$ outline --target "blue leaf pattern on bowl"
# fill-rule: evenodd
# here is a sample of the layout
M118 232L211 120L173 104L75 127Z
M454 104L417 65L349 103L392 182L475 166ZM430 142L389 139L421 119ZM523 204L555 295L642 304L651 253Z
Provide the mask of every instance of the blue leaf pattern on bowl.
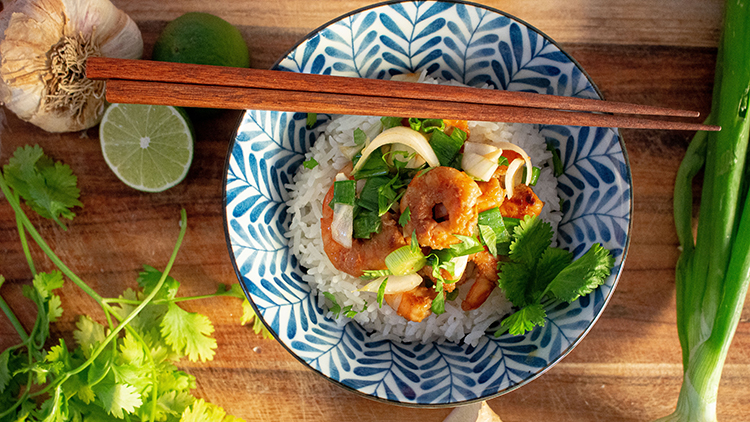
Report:
M572 303L545 302L546 324L522 336L494 335L500 323L493 324L475 346L464 344L407 344L375 340L355 322L341 326L328 318L302 277L302 269L290 251L284 234L290 218L286 213L287 187L329 117L320 115L314 128L306 128L306 114L247 110L239 125L228 156L224 187L226 232L234 267L260 317L284 347L314 370L363 395L393 403L451 405L491 398L532 380L566 355L591 327L608 300L617 281L628 246L632 200L628 161L620 136L615 129L541 125L540 129L550 145L558 150L566 171L557 182L564 217L559 226L558 243L578 256L598 241L613 252L616 260L612 275L597 291ZM433 76L475 86L581 97L598 98L597 90L574 61L545 36L512 16L473 4L450 2L403 2L373 6L342 17L307 38L277 63L276 70L376 78L425 70Z

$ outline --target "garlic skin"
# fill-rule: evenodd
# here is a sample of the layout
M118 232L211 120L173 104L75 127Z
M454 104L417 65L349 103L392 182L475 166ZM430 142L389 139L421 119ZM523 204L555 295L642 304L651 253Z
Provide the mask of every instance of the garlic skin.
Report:
M0 32L3 36L0 46L0 101L20 118L50 132L68 132L85 130L99 123L105 107L104 82L85 79L85 60L92 56L139 59L143 51L143 40L139 29L132 19L108 0L15 0L0 11Z

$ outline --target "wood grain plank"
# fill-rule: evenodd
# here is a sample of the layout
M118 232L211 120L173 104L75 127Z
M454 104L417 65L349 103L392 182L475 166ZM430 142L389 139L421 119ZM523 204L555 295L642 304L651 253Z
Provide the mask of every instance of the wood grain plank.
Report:
M632 167L635 202L632 244L620 282L602 317L582 342L557 366L519 390L488 402L505 422L538 421L644 421L668 414L674 406L682 379L674 309L674 270L676 239L671 222L671 181L691 133L650 131L623 131ZM84 207L65 233L54 224L33 218L43 236L79 275L106 296L117 296L125 287L135 287L135 277L142 263L162 267L173 247L179 208L187 208L190 228L172 275L182 282L181 295L213 292L218 284L237 282L226 251L221 218L221 177L229 140L240 113L226 112L196 124L198 141L193 165L184 183L158 195L137 192L120 183L102 160L96 131L58 135L46 133L9 115L0 150L1 165L18 145L39 144L53 157L70 165L79 178ZM720 1L685 0L660 2L631 0L605 2L540 0L535 2L493 1L488 4L506 9L554 36L583 65L608 99L709 111ZM198 378L196 394L249 421L311 421L330 420L387 421L441 421L450 410L398 407L365 399L336 386L306 368L275 341L265 340L239 324L239 301L225 299L185 303L187 309L204 313L214 321L219 346L214 361L203 363L182 362L180 367ZM254 67L267 68L303 35L332 17L368 2L341 1L213 2L192 0L177 2L115 0L116 4L134 16L143 32L147 55L165 22L189 10L211 11L238 25L252 44ZM719 393L718 414L723 422L747 422L750 408L746 397L750 382L750 304L746 304L727 361ZM28 328L33 323L34 309L21 294L21 285L30 283L30 275L18 243L13 216L5 202L0 199L0 271L8 280L0 291ZM65 312L52 331L72 342L71 333L78 314L100 315L95 304L69 283L61 291ZM6 319L0 315L0 350L18 340ZM52 268L36 247L31 249L41 271Z
M589 0L574 0L563 2L555 0L520 1L486 0L483 4L506 12L521 19L544 32L560 43L578 43L593 40L603 44L680 46L691 47L716 47L719 36L719 27L723 2L719 0L674 0L647 2L636 0L609 0L605 2L593 2ZM297 33L301 37L321 25L353 10L370 5L377 2L362 0L357 1L347 0L324 2L293 0L266 2L244 0L218 3L210 6L212 12L241 28L244 35L251 36L265 30L273 31L277 28L286 28ZM202 0L186 0L170 3L146 1L140 2L120 0L113 2L137 21L169 21L188 11L207 11L207 5ZM256 36L248 39L260 39Z

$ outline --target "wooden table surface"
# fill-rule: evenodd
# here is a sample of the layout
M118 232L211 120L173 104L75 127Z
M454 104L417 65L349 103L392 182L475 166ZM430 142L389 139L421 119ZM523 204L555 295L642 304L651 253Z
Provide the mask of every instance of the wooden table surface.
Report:
M632 167L634 202L632 244L619 284L597 325L574 351L546 374L521 389L488 402L504 421L646 421L672 412L682 379L675 319L674 268L678 253L672 218L672 190L675 173L692 133L643 130L622 130ZM48 134L8 113L0 158L3 165L18 145L40 144L50 156L69 164L79 179L83 207L65 233L52 222L32 219L62 260L103 296L118 296L126 287L134 287L138 269L144 264L164 268L176 238L180 208L186 208L189 229L171 275L182 282L181 295L211 293L219 283L236 283L223 232L221 190L225 154L240 112L224 112L217 116L195 121L197 136L194 161L185 182L158 195L138 192L119 182L102 159L96 130L66 134ZM492 0L485 3L521 18L556 39L590 74L607 99L709 111L716 53L723 4L722 0L535 0ZM349 393L306 368L273 340L265 340L240 324L241 306L237 299L224 298L184 304L187 309L207 314L215 324L218 347L214 361L203 363L182 362L180 367L198 378L195 394L248 421L441 421L451 409L416 409L383 404ZM371 2L348 0L205 1L115 0L139 25L145 42L144 58L149 58L154 41L167 22L188 11L206 11L222 17L238 27L250 45L252 68L266 68L310 31L336 17ZM721 421L750 421L750 305L746 305L726 364L719 393L718 412ZM0 273L8 279L0 292L29 329L35 317L33 305L21 295L21 285L30 283L30 273L21 250L11 209L5 201L0 202ZM62 320L53 325L53 334L70 340L77 314L88 314L104 321L97 304L68 282L61 294L65 311ZM0 351L19 339L5 317L0 315ZM32 247L39 271L53 269L38 249Z

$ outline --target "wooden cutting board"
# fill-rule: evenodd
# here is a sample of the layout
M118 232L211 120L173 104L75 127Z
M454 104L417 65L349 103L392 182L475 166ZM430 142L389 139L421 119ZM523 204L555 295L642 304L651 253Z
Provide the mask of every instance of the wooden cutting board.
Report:
M692 133L623 130L633 176L634 207L632 244L618 287L597 325L572 353L544 375L523 388L488 402L504 421L645 421L671 413L681 384L680 350L675 327L674 269L679 250L671 215L673 179ZM222 223L222 175L227 149L240 113L228 111L196 122L197 139L194 162L184 183L159 195L136 192L118 181L102 159L96 130L67 134L48 134L8 114L0 151L0 164L4 164L17 146L39 144L51 156L70 165L78 177L84 205L65 233L53 223L32 219L61 260L103 296L115 297L128 287L135 287L137 273L143 264L164 268L176 239L180 208L187 209L188 232L171 275L182 283L181 296L214 292L218 284L237 282L229 259ZM722 4L720 0L609 0L605 1L497 0L485 3L515 15L550 35L586 69L607 99L709 111ZM214 360L206 363L181 362L181 368L198 378L195 394L248 421L441 421L451 410L398 407L362 398L337 386L302 365L273 340L265 340L240 323L240 300L224 298L184 304L186 309L207 314L215 324L218 347ZM370 4L364 1L302 0L208 2L200 1L113 1L137 22L146 43L145 58L165 23L188 11L203 11L219 15L238 27L251 45L252 67L267 68L309 31L348 11ZM725 367L718 404L720 421L750 421L750 402L747 397L750 375L750 305L746 305ZM30 273L18 241L14 216L4 200L0 202L0 272L7 280L0 292L28 329L33 325L35 308L21 294L21 285L30 283ZM65 313L52 332L71 342L76 315L88 314L103 322L99 307L70 283L61 290ZM0 315L0 350L19 341L5 317ZM40 271L53 269L37 247L31 249Z

